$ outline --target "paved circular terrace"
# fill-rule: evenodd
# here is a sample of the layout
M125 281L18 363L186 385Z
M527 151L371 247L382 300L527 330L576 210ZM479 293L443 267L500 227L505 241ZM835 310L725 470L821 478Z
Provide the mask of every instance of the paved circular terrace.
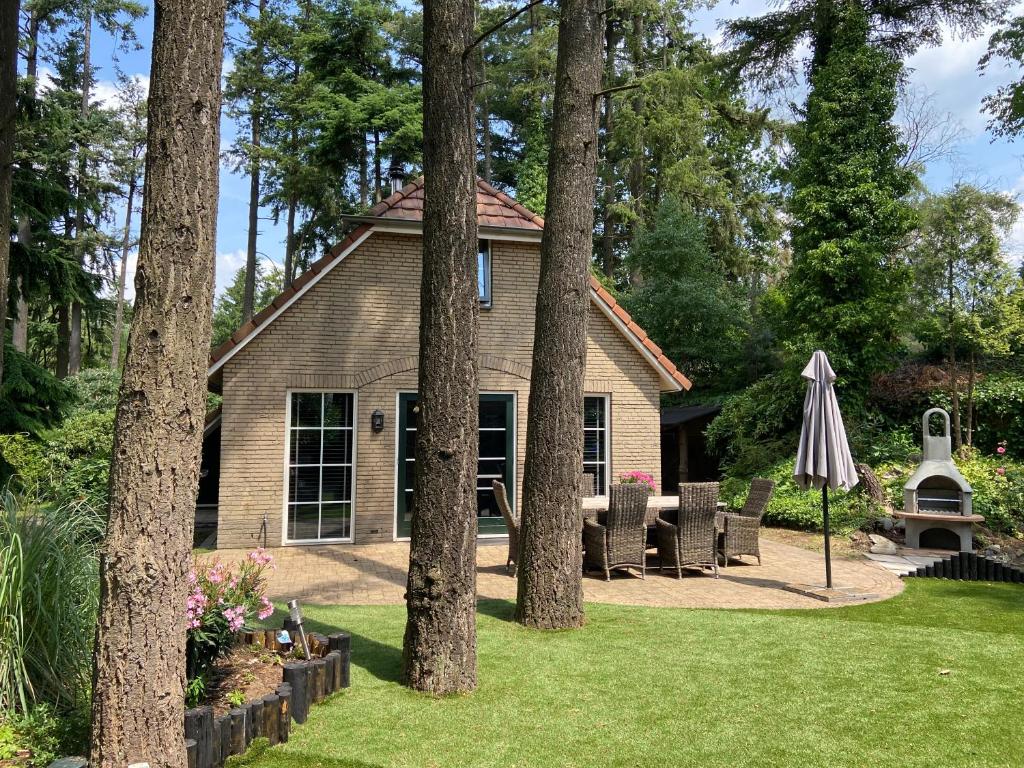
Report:
M658 607L715 608L824 608L829 604L784 590L786 583L822 583L824 576L823 554L814 551L762 537L761 544L763 565L757 566L754 558L744 558L749 564L737 563L720 570L719 580L691 569L680 579L650 569L644 581L635 574L613 573L610 583L601 576L588 574L584 579L584 593L586 601ZM269 580L269 595L275 599L297 598L306 603L363 605L403 604L408 560L408 543L397 542L371 545L303 546L271 549L278 567ZM902 592L903 584L896 575L866 558L833 557L834 583L885 599ZM504 540L492 542L482 541L478 549L478 597L515 600L516 580L504 571L507 546ZM211 556L228 563L241 559L245 550L220 550Z

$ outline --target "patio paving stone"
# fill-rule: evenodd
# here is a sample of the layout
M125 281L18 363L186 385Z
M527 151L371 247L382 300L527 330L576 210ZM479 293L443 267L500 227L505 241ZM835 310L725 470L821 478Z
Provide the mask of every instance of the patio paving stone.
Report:
M823 555L819 552L779 542L763 535L761 543L763 566L757 566L754 557L732 562L728 568L719 568L720 579L686 569L682 579L649 567L645 581L635 573L614 572L610 583L599 575L585 575L583 584L585 600L592 602L659 607L717 608L827 608L830 604L785 590L785 585L795 582L813 584L824 581ZM279 600L298 598L301 602L319 604L382 605L403 603L408 559L408 543L398 542L380 544L273 547L277 569L269 579L269 596ZM884 564L863 558L833 557L834 583L885 599L902 592L903 582ZM505 572L506 545L505 541L481 541L478 547L478 597L515 600L516 580ZM219 550L200 559L215 557L229 563L242 558L246 550Z

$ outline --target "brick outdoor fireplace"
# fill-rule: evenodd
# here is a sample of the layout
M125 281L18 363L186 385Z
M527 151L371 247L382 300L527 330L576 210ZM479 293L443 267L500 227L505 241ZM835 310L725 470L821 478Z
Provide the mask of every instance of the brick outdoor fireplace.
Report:
M906 546L914 548L944 549L973 552L973 524L985 520L982 516L973 514L971 487L952 461L951 450L950 419L948 413L939 408L932 408L924 413L922 420L924 459L904 486L904 511L895 515L906 519ZM937 436L930 435L930 418L939 413L944 419L944 434Z

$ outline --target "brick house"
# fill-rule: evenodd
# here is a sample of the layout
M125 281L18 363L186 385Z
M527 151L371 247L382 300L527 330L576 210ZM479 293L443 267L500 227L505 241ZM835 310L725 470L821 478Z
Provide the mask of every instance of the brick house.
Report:
M423 187L419 180L395 193L362 216L353 218L353 232L211 355L209 386L223 395L222 413L207 426L200 500L217 509L217 546L224 548L308 543L389 541L409 536L415 428ZM504 526L490 489L491 479L502 478L517 506L523 472L536 291L543 220L481 180L477 189L480 247L480 460L479 535L503 535ZM690 382L593 278L585 385L585 470L595 474L603 494L616 475L636 468L660 478L659 393L689 389Z

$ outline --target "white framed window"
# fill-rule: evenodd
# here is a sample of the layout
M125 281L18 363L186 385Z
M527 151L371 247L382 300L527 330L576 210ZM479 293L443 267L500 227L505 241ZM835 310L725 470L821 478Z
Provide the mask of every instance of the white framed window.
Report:
M479 298L481 306L487 308L491 307L492 295L492 264L490 240L480 239L478 242L478 286Z
M610 465L609 397L605 395L585 395L584 400L584 438L583 469L584 473L592 473L596 478L596 489L599 495L607 495L610 481Z
M351 540L353 533L353 512L355 472L355 394L350 392L293 391L288 394L288 408L285 541L289 543Z

